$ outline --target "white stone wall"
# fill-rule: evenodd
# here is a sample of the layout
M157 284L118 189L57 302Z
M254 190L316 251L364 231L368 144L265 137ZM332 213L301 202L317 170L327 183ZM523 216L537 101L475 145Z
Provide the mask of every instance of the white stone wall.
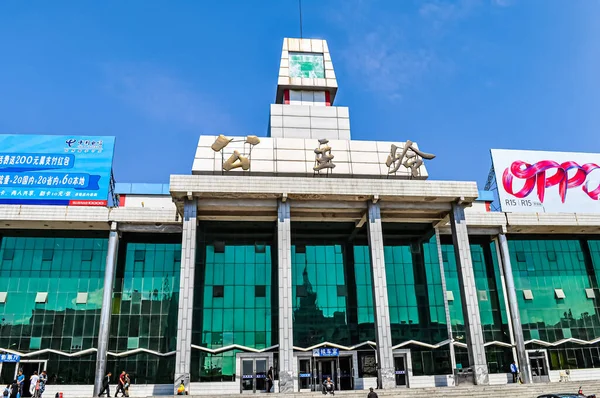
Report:
M123 195L125 200L125 205L120 207L130 208L132 207L143 208L170 209L175 209L176 207L172 200L171 195L140 195L126 194L128 195Z
M216 152L210 147L219 136L212 136L202 135L199 140L192 168L192 174L207 174L218 175L225 174L275 176L314 176L315 157L315 149L319 147L318 139L281 138L261 137L260 143L254 146L250 153L248 144L244 144L245 137L226 137L239 142L231 142L220 152ZM399 178L408 179L410 175L410 170L401 165L395 174L390 174L386 161L393 144L403 149L406 140L399 140L395 142L370 141L331 139L328 144L331 148L331 153L335 167L331 172L333 177L388 178ZM236 149L242 155L250 156L250 170L245 172L240 167L227 172L222 170L223 162L229 158ZM428 175L425 163L419 170L420 174L418 179L426 179ZM171 192L179 188L171 186ZM318 108L314 107L297 106L301 108ZM320 174L325 174L328 170L322 170ZM418 149L418 144L412 144ZM246 182L253 183L252 179Z
M310 138L316 140L325 138L332 140L350 140L350 126L349 111L347 107L308 105L291 105L272 104L270 111L270 137L275 138Z
M314 39L285 38L283 42L282 52L278 80L278 86L301 87L326 88L336 88L338 87L328 46L326 40ZM306 78L290 77L289 68L289 52L295 52L318 53L323 54L325 73L325 78Z

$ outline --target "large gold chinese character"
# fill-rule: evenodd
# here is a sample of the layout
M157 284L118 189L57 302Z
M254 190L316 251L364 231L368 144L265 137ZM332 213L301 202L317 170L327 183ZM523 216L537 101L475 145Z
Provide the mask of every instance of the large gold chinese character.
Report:
M260 143L260 139L253 135L249 135L243 140L237 140L228 138L221 134L210 147L216 152L221 152L223 160L224 158L224 149L230 142L244 142L244 154L237 150L234 150L232 154L222 165L223 170L228 171L238 168L242 168L242 170L246 171L250 169L251 151L254 146ZM246 144L249 146L247 150Z
M322 169L327 169L328 174L330 170L331 170L337 166L332 162L334 157L331 153L331 147L327 145L330 142L326 139L319 139L319 146L314 150L315 154L315 165L312 169L319 174Z
M430 160L436 157L435 155L423 152L415 148L412 141L407 140L401 153L397 150L399 149L396 145L392 144L390 153L387 158L386 165L388 168L388 174L392 174L397 172L401 165L411 170L411 177L419 177L419 169L422 164L423 166L423 159Z

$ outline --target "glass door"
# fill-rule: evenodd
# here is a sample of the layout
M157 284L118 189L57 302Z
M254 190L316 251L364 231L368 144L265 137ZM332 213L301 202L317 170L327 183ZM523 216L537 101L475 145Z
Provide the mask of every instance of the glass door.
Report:
M23 393L22 397L30 397L31 395L29 391L30 387L30 379L31 375L35 372L39 375L44 368L43 366L44 362L40 362L32 361L33 362L25 361L20 361L20 367L23 371L23 374L25 377L23 385Z
M341 356L338 358L339 362L339 390L353 390L353 375L352 360L352 356Z
M298 374L299 382L299 388L302 392L302 390L312 390L311 380L312 376L311 365L311 359L299 359L299 376Z
M405 356L401 355L402 356L394 356L395 373L396 385L398 387L406 387L407 383L406 365Z
M534 383L545 382L549 382L548 370L546 364L546 359L544 353L538 352L529 353L529 359L531 370L532 376L532 380Z
M267 369L267 359L255 359L255 392L260 391L258 392L266 391L267 387L266 379Z
M336 381L337 376L336 371L335 360L319 360L317 361L319 372L319 376L317 382L319 383L317 391L320 391L323 387L324 382L329 378L334 384L334 389L338 389Z
M247 392L254 392L254 359L242 359L242 370L241 391L242 393Z

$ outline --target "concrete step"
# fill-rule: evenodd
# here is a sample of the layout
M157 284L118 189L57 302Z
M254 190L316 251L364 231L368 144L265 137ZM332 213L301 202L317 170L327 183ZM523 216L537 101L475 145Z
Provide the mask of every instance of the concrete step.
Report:
M456 398L495 398L499 397L508 398L535 398L543 394L561 392L576 393L581 385L585 395L595 394L600 398L600 381L583 381L579 382L555 383L544 383L525 385L512 384L504 385L478 386L436 387L386 390L376 390L380 398L400 397L405 398L429 398L433 397ZM304 393L297 392L290 394L282 394L274 393L268 395L273 397L290 398L326 398L323 394L318 392ZM334 395L344 398L366 398L369 390L361 390L357 391L339 391ZM253 396L253 394L228 394L218 395L210 394L222 398L236 398ZM90 398L87 394L78 394L74 391L66 395L62 398ZM54 394L47 394L55 390L50 387L59 387L49 385L46 392L47 398L53 398ZM190 395L185 398L204 398L209 395ZM153 397L160 398L166 396L157 394ZM259 393L254 395L264 395L264 393ZM137 398L143 395L135 394ZM332 397L328 394L327 398Z

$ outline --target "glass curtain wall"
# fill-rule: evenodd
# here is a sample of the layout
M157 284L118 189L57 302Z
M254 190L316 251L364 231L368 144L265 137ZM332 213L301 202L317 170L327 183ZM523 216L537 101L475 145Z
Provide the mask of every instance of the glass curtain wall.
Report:
M0 303L0 349L9 349L24 353L47 349L51 349L70 354L96 347L102 302L105 263L108 240L104 234L79 233L77 238L72 234L55 231L52 237L31 236L24 232L18 236L2 236L0 248L0 292L7 292L5 303ZM70 357L57 354L42 354L26 359L47 361L47 369L50 381L55 384L93 384L96 354ZM14 377L15 364L4 363L0 381L5 384Z
M555 342L563 339L572 338L589 341L600 337L600 324L598 320L598 282L597 275L600 264L600 252L597 240L576 239L556 237L520 237L510 236L508 241L521 319L525 341L536 340ZM551 370L600 367L599 344L583 345L569 343L554 347L539 346L531 343L526 346L530 349L536 348L548 350Z
M151 239L142 235L134 236L124 235L120 243L119 258L114 285L111 327L109 346L109 352L121 353L141 348L160 354L172 352L176 350L178 304L180 279L181 235L155 236ZM165 384L173 382L175 355L163 356L147 353L138 353L121 357L109 357L108 368L115 374L120 374L123 369L129 372L133 384Z
M241 223L246 225L239 229L239 223L203 223L200 227L196 272L196 289L194 299L193 344L213 350L233 345L237 345L254 349L264 349L277 344L277 304L276 289L277 284L276 261L272 260L276 252L273 243L274 226L270 224ZM192 381L235 381L236 357L237 349L232 349L216 354L192 349Z
M495 243L486 238L470 237L471 243L470 247L481 321L484 335L484 342L499 342L510 343L510 336L504 296L500 282L501 280L497 254ZM447 289L454 298L449 304L453 335L456 341L466 343L464 320L458 273L454 250L454 246L443 239L442 248ZM513 360L511 348L491 345L486 348L486 357L490 373L505 373L510 372L510 365ZM456 362L465 368L469 366L467 350L456 346Z
M435 237L423 243L417 240L393 243L389 238L384 248L389 305L392 333L392 344L396 345L406 341L413 340L430 344L437 344L448 339L440 270ZM423 375L446 374L451 373L451 364L448 345L433 350L416 345L411 345L412 363L413 375Z
M294 320L294 346L305 348L326 342L350 347L370 341L375 342L374 313L369 251L365 228L354 232L355 224L339 223L292 223L292 292ZM358 377L375 377L376 373L374 347L367 344L358 348Z

